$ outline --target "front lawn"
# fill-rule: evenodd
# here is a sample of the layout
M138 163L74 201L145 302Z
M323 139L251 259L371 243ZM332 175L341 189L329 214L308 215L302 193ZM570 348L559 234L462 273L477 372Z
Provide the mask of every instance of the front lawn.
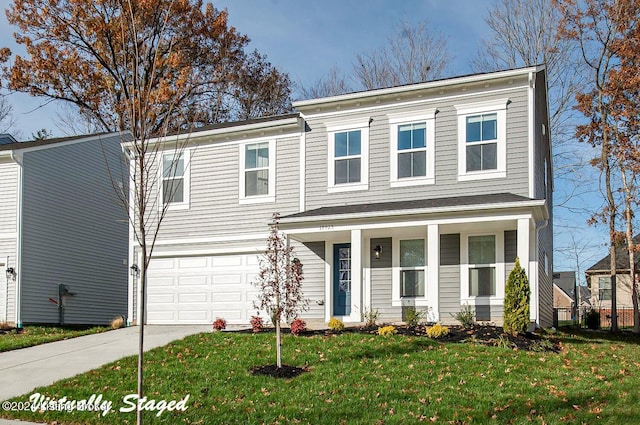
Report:
M13 350L76 337L86 335L107 331L110 327L99 326L87 328L88 327L71 327L49 326L25 326L21 332L13 330L6 333L0 334L0 352Z
M287 335L284 340L283 357L285 364L308 367L308 371L295 378L286 380L250 374L250 367L274 363L273 334L223 333L195 335L146 353L146 395L157 400L180 400L189 395L186 412L163 412L159 417L153 412L144 412L145 423L190 424L271 424L280 423L341 424L400 424L420 422L457 423L634 423L640 416L640 395L636 386L640 382L639 337L612 337L604 333L558 334L561 352L537 352L485 345L473 341L441 343L421 336L396 335L387 337L356 333L294 337ZM136 391L136 357L129 357L90 372L36 391L56 399L84 400L95 394L113 402L113 409L104 417L94 412L2 412L7 417L70 424L135 424L135 412L122 413L123 397ZM13 400L27 401L27 395Z

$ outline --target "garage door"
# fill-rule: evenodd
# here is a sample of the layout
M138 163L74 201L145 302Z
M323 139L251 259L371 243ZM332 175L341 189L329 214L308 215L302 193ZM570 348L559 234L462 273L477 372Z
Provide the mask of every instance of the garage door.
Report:
M151 261L148 273L147 308L147 324L210 324L218 317L224 318L230 324L248 324L251 316L255 314L253 302L257 294L255 287L251 284L258 272L258 258L256 254L201 257L155 258Z

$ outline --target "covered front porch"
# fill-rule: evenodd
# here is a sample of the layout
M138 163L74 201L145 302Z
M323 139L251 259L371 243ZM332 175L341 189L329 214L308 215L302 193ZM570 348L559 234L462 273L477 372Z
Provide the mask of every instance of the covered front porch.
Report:
M385 210L384 214L371 207L365 214L343 213L330 207L330 214L322 209L281 218L281 229L292 239L301 243L324 242L323 264L324 268L324 320L336 317L346 322L360 322L367 312L377 311L381 321L402 320L407 307L424 311L428 322L455 322L454 316L466 303L474 307L477 321L501 323L506 279L517 257L527 272L531 285L531 321L537 323L539 318L537 285L539 260L537 230L544 222L540 201L535 201L535 205L525 205L521 202L507 207L469 211L458 207L456 211Z

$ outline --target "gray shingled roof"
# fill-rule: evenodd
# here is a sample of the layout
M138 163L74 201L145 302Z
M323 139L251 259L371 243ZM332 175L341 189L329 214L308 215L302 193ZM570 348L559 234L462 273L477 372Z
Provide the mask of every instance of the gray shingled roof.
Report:
M620 271L629 270L629 257L626 244L622 244L616 248L616 269ZM599 271L609 271L611 266L610 255L607 255L585 271L587 274ZM640 253L635 255L635 264L637 269L640 262ZM635 236L633 240L636 244L640 244L640 234Z
M166 134L169 136L184 134L196 134L200 132L220 129L236 127L253 124L262 123L275 122L292 118L297 118L301 116L298 112L285 114L269 116L240 121L232 121L207 125L190 130L182 130L173 132Z
M110 133L102 132L104 133L99 133L86 135L55 138L38 140L23 142L19 142L0 145L0 151L20 149L42 146L60 143L75 140L91 137L108 134Z
M566 271L562 272L554 272L552 276L553 283L566 293L567 295L573 299L575 290L576 283L575 276L575 272L571 271Z
M307 218L334 215L373 213L398 210L417 210L435 208L478 205L483 204L495 204L514 203L526 201L532 201L533 199L509 193L500 193L496 194L477 195L453 197L390 202L347 205L339 206L323 207L294 214L283 216L282 220L297 218Z

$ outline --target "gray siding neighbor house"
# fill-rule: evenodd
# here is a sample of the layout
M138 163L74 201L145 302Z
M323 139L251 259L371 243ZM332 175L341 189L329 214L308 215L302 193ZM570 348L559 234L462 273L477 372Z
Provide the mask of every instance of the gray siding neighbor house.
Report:
M364 311L378 311L382 321L402 320L404 310L410 307L426 310L429 321L454 322L452 316L467 304L474 307L477 320L502 324L505 282L518 256L531 282L531 322L539 327L552 325L552 182L545 67L537 66L294 102L297 113L202 128L172 139L186 144L178 174L185 194L172 201L157 240L148 276L147 323L209 323L221 316L231 323L246 324L256 312L253 306L259 255L264 251L272 212L280 212L281 226L304 266L303 289L311 308L301 316L308 320L326 321L335 316L347 322L359 322ZM140 296L136 276L130 276L129 316L136 322ZM130 261L140 264L138 246L130 239ZM169 143L165 156L172 158L176 151Z
M25 323L106 324L117 315L127 315L127 217L122 207L118 205L107 169L105 158L120 173L122 153L120 145L126 134L115 133L98 135L61 138L19 143L14 140L0 145L0 264L4 278L0 293L0 320L20 326Z

